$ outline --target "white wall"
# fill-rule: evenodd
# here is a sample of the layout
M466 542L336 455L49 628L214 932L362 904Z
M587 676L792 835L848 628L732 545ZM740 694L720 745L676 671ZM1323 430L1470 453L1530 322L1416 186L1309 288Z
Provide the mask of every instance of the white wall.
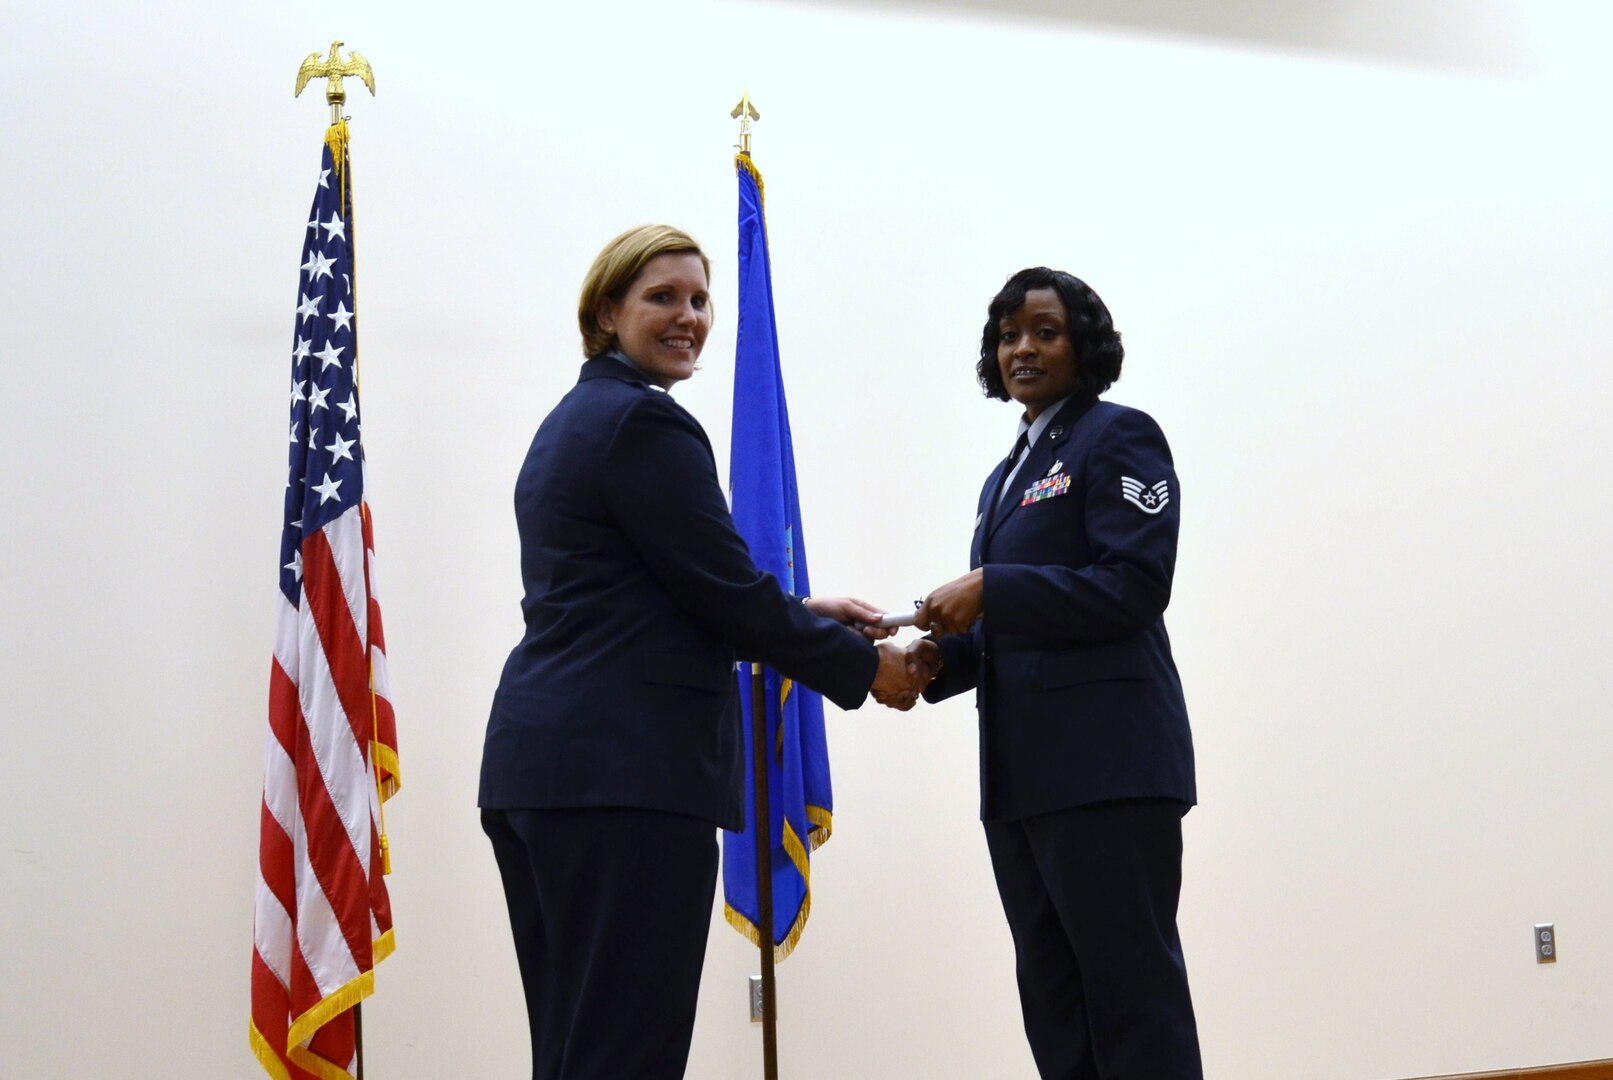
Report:
M898 606L964 569L977 483L1012 437L1012 410L980 398L969 373L985 302L1011 270L1044 261L1087 277L1115 311L1130 358L1112 398L1152 411L1173 439L1186 501L1171 631L1195 723L1203 805L1188 818L1183 924L1209 1076L1222 1080L1396 1077L1613 1055L1613 840L1609 410L1613 216L1604 47L1613 19L1601 5L1529 2L1426 5L1293 4L1265 37L1259 7L1089 4L903 4L285 5L263 10L159 0L144 5L10 4L0 16L0 354L10 406L0 466L5 515L0 681L0 1073L22 1077L257 1076L245 1039L250 931L295 265L326 112L316 92L291 100L295 64L339 33L376 64L378 99L349 82L363 251L366 426L406 788L389 806L399 945L365 1014L372 1077L521 1076L526 1028L497 877L473 809L483 721L501 661L520 631L511 484L533 427L575 377L575 287L598 245L627 224L669 219L715 252L717 315L703 373L679 391L727 460L734 298L733 102L748 85L763 114L754 149L767 178L780 323L815 582ZM977 824L973 717L965 700L910 714L831 714L837 834L814 863L817 904L801 949L780 969L784 1073L788 1077L1029 1077L1005 933ZM754 1076L759 1038L741 1011L751 948L715 919L690 1076ZM1556 921L1563 957L1553 968L1532 963L1530 924Z

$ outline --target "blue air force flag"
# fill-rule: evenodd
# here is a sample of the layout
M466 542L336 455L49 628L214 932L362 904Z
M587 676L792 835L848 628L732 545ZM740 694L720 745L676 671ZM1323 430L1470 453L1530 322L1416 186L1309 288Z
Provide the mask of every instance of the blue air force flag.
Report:
M795 596L810 595L790 430L776 334L761 179L747 154L737 156L739 289L730 479L733 517L759 569L771 573ZM765 671L769 799L773 925L767 932L779 960L788 955L799 939L810 912L809 853L830 837L832 800L821 696L769 669ZM726 918L737 930L759 945L761 940L753 812L748 812L747 831L723 834L723 874ZM754 807L754 758L750 672L742 670L739 685L744 721L747 807Z

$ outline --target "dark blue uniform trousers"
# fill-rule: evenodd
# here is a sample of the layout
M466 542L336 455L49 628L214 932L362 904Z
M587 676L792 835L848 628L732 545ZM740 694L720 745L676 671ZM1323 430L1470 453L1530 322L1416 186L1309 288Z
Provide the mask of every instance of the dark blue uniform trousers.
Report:
M1181 875L1181 819L1186 807L1172 800L1127 800L1072 808L1018 820L983 822L995 874L1016 950L1018 979L1025 1029L1043 1080L1203 1080L1196 1026L1176 922Z
M482 810L482 824L493 845L506 896L529 1016L533 1080L675 1080L685 1073L710 922L718 859L714 824L690 816L629 808Z

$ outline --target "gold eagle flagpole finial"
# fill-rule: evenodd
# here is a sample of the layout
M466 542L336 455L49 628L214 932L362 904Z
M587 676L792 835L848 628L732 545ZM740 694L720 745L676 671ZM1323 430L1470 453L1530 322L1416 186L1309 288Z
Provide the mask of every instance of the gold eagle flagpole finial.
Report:
M741 154L749 156L750 152L750 121L760 120L760 114L749 97L748 87L743 94L741 99L731 112L731 117L740 120L740 142L738 146Z
M346 60L341 59L338 50L345 42L333 41L327 58L322 61L318 52L311 53L301 64L297 75L294 96L299 96L310 80L323 77L327 79L327 99L332 109L332 124L341 123L341 109L346 99L342 79L347 76L359 77L374 97L375 87L373 71L368 61L355 50L350 50Z

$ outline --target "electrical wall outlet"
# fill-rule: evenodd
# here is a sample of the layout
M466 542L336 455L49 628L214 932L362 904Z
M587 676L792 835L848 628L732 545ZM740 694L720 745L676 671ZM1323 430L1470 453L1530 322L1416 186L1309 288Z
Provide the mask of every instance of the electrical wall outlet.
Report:
M762 1023L764 1014L762 980L761 975L751 975L749 979L749 1014L751 1023Z
M1554 924L1534 924L1534 941L1537 964L1555 963L1557 959L1557 940L1555 935Z

